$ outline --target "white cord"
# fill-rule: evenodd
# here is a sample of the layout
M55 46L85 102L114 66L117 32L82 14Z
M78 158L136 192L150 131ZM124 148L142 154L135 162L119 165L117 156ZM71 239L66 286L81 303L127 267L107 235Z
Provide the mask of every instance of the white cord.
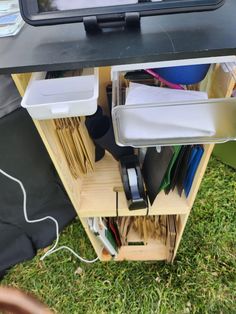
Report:
M46 257L63 249L67 250L70 252L81 261L87 263L93 263L97 261L98 257L92 260L88 260L81 257L75 252L70 248L66 246L62 246L56 249L56 248L58 244L60 235L59 234L59 225L57 220L51 216L46 216L46 217L34 220L29 220L27 213L27 196L26 191L22 182L16 178L8 174L0 168L0 173L9 179L19 184L23 193L23 211L26 222L31 224L34 223L38 223L46 220L50 220L54 222L56 227L56 239L55 243L50 250L43 255L40 259L40 260L44 260Z

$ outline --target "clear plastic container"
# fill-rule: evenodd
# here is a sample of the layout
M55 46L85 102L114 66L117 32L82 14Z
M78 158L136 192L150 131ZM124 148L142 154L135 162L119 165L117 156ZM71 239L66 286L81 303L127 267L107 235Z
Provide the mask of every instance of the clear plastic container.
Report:
M113 109L113 119L116 138L119 145L124 146L143 147L161 145L182 145L202 143L218 143L236 139L236 101L233 99L225 100L212 100L182 104L184 103L174 104L142 105L117 107Z
M181 101L176 97L173 99L166 97L166 101L162 101L155 103L148 103L149 93L145 95L140 93L135 100L134 97L129 98L121 92L124 81L124 76L126 72L139 69L145 69L145 64L140 65L136 64L132 65L114 67L112 72L113 84L113 105L112 114L115 136L117 144L121 146L144 147L175 145L218 143L236 139L236 98L230 98L205 99L185 100ZM158 63L153 65L158 68ZM230 77L234 78L229 72ZM211 60L205 60L206 63ZM147 64L146 68L150 68Z

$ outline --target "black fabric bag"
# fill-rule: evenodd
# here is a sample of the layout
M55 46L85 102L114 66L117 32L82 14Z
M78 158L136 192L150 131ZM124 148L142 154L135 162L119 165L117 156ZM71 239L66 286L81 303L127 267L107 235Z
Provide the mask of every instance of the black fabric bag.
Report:
M11 77L11 75L0 75L0 118L1 118L15 110L19 107L20 107L21 98L17 89L16 88L14 83Z
M10 114L0 119L0 168L11 175L22 181L27 193L27 209L29 219L38 219L49 215L57 219L61 230L76 217L76 213L68 198L58 177L50 158L34 125L28 113L23 109L18 109ZM38 249L50 245L56 236L55 222L49 221L33 224L28 224L25 220L23 214L23 196L19 185L0 174L0 273L19 262L32 258Z

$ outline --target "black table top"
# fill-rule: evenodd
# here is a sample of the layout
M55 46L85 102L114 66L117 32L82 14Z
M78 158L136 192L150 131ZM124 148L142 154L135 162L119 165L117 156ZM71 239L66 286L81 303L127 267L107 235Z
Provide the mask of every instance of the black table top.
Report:
M230 55L236 55L236 0L226 0L226 4L218 10L209 12L148 17L142 19L140 31L126 31L118 30L102 33L92 36L86 35L82 24L76 24L42 27L36 28L26 25L16 37L0 38L0 73L16 73L49 70L58 70L75 69L86 67L102 66L146 62L217 56Z

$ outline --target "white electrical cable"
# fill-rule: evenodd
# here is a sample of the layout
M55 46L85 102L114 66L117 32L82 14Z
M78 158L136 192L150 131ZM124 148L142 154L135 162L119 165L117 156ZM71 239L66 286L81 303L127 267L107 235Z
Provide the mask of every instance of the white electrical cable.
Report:
M22 182L16 178L10 175L1 169L0 168L0 173L9 179L19 184L23 193L23 211L24 217L27 223L33 224L34 223L38 223L46 220L50 220L54 222L56 227L56 239L55 243L50 250L43 255L39 260L43 260L48 256L59 251L64 249L69 251L70 252L81 261L87 263L93 263L97 261L98 257L92 260L88 260L81 257L75 252L70 248L66 246L62 246L58 248L56 248L58 244L60 235L59 234L59 225L57 220L51 216L46 216L46 217L34 220L29 220L27 212L27 196L26 191Z

